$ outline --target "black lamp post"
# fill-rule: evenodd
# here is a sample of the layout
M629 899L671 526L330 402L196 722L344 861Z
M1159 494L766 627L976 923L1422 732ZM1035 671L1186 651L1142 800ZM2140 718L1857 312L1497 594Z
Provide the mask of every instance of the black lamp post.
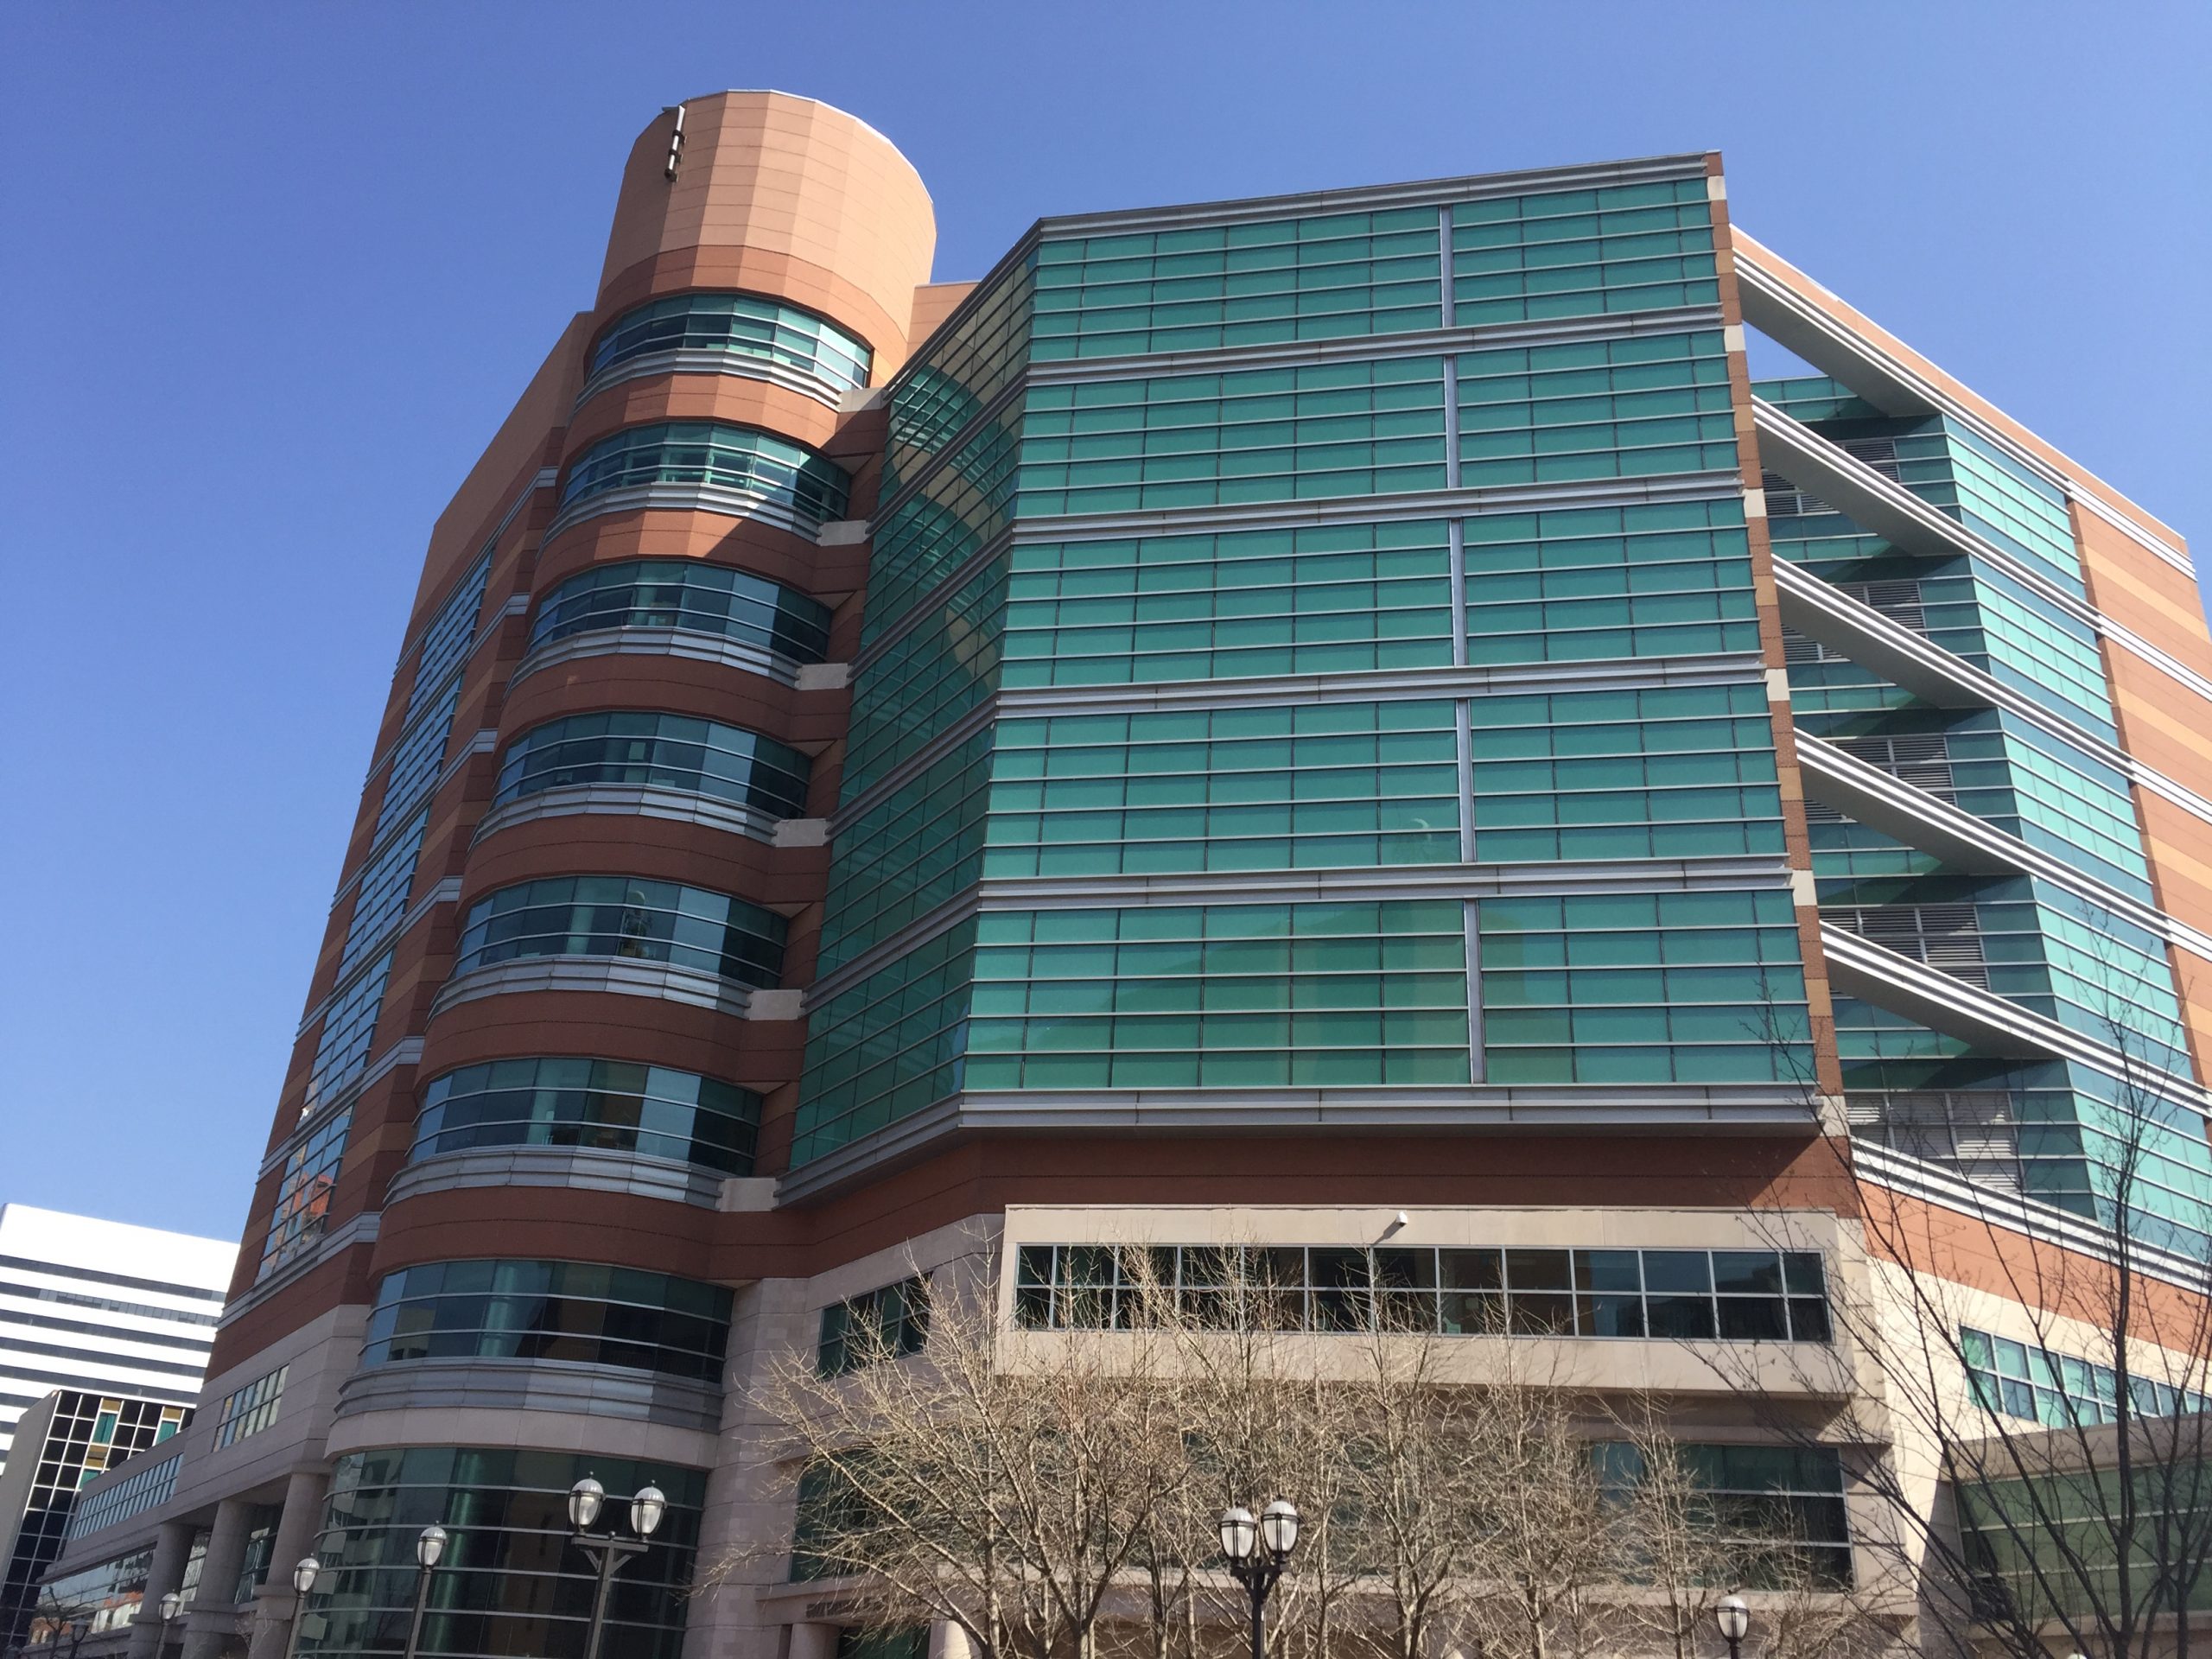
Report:
M293 1659L296 1656L302 1625L306 1613L307 1599L321 1571L320 1560L311 1555L302 1559L296 1565L291 1576L297 1598L286 1643L286 1659Z
M180 1592L173 1590L162 1594L158 1605L161 1620L160 1645L159 1651L165 1654L168 1644L169 1631L173 1622L179 1615L185 1602Z
M450 1536L443 1527L434 1523L424 1528L418 1536L416 1550L419 1567L417 1588L404 1650L404 1659L416 1659L429 1596L432 1578Z
M1298 1539L1300 1513L1288 1501L1278 1497L1268 1505L1256 1522L1249 1510L1238 1505L1223 1512L1217 1524L1220 1544L1232 1573L1246 1589L1251 1600L1250 1659L1265 1659L1264 1611L1266 1601L1283 1573Z
M1715 1607L1715 1618L1721 1635L1726 1643L1730 1659L1739 1659L1741 1643L1747 1633L1750 1621L1747 1605L1739 1596L1732 1595L1722 1599Z
M652 1484L642 1488L631 1499L628 1521L637 1537L626 1540L610 1533L594 1535L589 1530L606 1503L605 1490L596 1480L588 1477L575 1484L569 1497L569 1513L575 1532L571 1541L592 1560L598 1576L583 1659L599 1659L607 1605L614 1577L629 1559L650 1549L650 1537L658 1529L666 1511L665 1494Z

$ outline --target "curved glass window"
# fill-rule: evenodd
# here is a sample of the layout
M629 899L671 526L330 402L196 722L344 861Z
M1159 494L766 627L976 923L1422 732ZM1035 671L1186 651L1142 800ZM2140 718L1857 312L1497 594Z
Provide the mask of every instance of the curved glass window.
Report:
M718 1080L664 1067L588 1058L531 1058L496 1061L461 1068L432 1080L425 1092L410 1162L447 1153L492 1147L539 1146L599 1148L681 1160L731 1175L750 1175L762 1098L755 1093Z
M717 422L677 422L637 427L615 433L588 448L571 467L560 500L563 510L593 497L619 489L652 485L703 485L761 496L817 522L842 518L847 509L850 480L843 470L797 443L754 429Z
M648 1482L663 1489L669 1506L650 1550L631 1559L611 1586L604 1650L630 1659L678 1659L689 1607L707 1478L701 1471L585 1452L429 1446L352 1452L334 1459L326 1522L315 1548L322 1565L299 1639L299 1653L315 1659L391 1659L407 1627L416 1585L416 1541L424 1525L442 1523L454 1537L430 1586L420 1651L456 1659L519 1655L581 1655L594 1603L596 1577L583 1554L566 1548L568 1489L588 1473L601 1481L619 1504Z
M781 915L726 894L666 882L615 876L545 878L499 890L472 906L461 938L454 974L508 960L550 957L607 957L667 963L760 987L773 987L780 977L787 924Z
M531 728L511 742L500 767L494 805L556 787L596 785L654 786L736 803L778 817L804 817L810 761L807 755L749 730L697 717L651 711L604 711L563 717Z
M626 562L597 566L559 584L544 597L532 627L531 647L588 631L622 627L661 627L716 635L753 646L804 664L826 661L831 615L830 607L798 591L743 572L690 559Z
M727 1288L640 1269L567 1262L480 1260L424 1264L385 1276L369 1323L361 1363L365 1366L427 1358L518 1358L599 1363L706 1381L717 1379L728 1332L733 1294Z
M866 385L873 358L869 346L819 317L773 300L739 293L690 293L657 301L622 315L601 336L592 359L591 374L647 353L674 350L718 351L771 361L845 389Z

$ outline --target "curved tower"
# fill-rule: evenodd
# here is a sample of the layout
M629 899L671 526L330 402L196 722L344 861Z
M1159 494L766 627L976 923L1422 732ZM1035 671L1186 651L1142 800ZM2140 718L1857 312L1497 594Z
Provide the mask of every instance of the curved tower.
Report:
M103 1608L105 1649L155 1659L162 1595L188 1590L180 1659L391 1654L406 1639L421 1529L446 1526L421 1652L578 1659L594 1588L563 1509L575 1480L665 1491L668 1519L615 1588L610 1652L629 1659L828 1659L891 1650L772 1552L808 1498L747 1412L760 1368L797 1349L836 1375L855 1323L923 1345L917 1282L965 1262L995 1288L1017 1362L1028 1329L1108 1322L1132 1247L1202 1302L1222 1249L1261 1249L1302 1330L1341 1333L1363 1287L1442 1338L1508 1332L1586 1389L1669 1402L1726 1510L1779 1530L1830 1585L1865 1570L1883 1520L1855 1469L1871 1377L1835 1310L1937 1280L1966 1309L1958 1349L2090 1376L2096 1330L2019 1287L2133 1262L2162 1307L2201 1306L2211 1173L2196 1063L2212 1018L2185 986L2212 950L2212 897L2186 847L2212 817L2212 655L2181 552L2137 509L1732 228L1718 156L1694 155L1039 221L980 283L931 285L931 200L898 150L854 117L780 92L726 92L664 111L628 157L594 306L574 320L435 527L195 1422L91 1487L60 1570ZM1760 327L1824 372L1754 384L1746 335ZM710 1595L680 1594L705 1563L749 1551ZM324 1570L302 1609L288 1573L312 1548Z

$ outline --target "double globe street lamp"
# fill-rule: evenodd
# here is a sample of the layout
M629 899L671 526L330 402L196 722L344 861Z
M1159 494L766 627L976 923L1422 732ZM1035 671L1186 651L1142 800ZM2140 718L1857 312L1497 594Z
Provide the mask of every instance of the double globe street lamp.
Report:
M1297 1541L1300 1518L1295 1506L1279 1497L1268 1504L1256 1521L1249 1510L1238 1505L1223 1512L1217 1524L1220 1544L1232 1574L1243 1585L1251 1600L1250 1659L1264 1659L1265 1634L1264 1612L1266 1601L1284 1572Z
M596 1480L588 1477L577 1482L569 1493L569 1513L575 1532L571 1541L592 1560L598 1575L583 1659L598 1659L613 1579L628 1560L650 1549L650 1539L664 1517L668 1500L658 1487L648 1484L635 1493L630 1502L628 1519L635 1538L622 1538L611 1532L597 1535L589 1531L606 1503L606 1491Z

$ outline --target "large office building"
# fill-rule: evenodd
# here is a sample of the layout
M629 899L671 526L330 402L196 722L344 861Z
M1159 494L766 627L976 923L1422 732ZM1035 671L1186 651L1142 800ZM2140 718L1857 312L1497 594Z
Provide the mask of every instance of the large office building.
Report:
M58 1389L188 1407L198 1395L238 1252L236 1244L10 1203L0 1206L0 1467L4 1467L20 1418Z
M1779 1392L1833 1344L1830 1297L1899 1271L1952 1281L2005 1354L2030 1331L2020 1263L2104 1263L2117 1241L2177 1299L2202 1295L2212 910L2212 644L2177 536L1738 227L1719 156L1700 154L1039 220L980 282L933 283L931 200L912 166L861 120L798 97L732 92L664 111L628 157L601 278L434 529L195 1422L95 1484L60 1571L119 1603L197 1580L181 1659L301 1652L349 1658L401 1644L421 1525L453 1527L422 1650L448 1656L580 1654L592 1586L560 1508L578 1477L665 1489L671 1517L613 1605L621 1653L654 1659L809 1659L839 1649L837 1607L758 1560L696 1599L673 1592L707 1561L790 1530L747 1398L762 1368L876 1290L978 1254L1022 1320L1080 1319L1105 1244L1266 1245L1320 1283L1389 1226L1397 1281L1453 1310L1489 1297L1597 1388L1662 1388L1731 1446L1762 1432L1707 1362L1765 1344ZM1821 1458L1739 1459L1751 1511L1787 1511L1847 1573L1866 1502L1848 1477L1856 1446ZM1969 1216L2006 1250L1886 1261L1861 1215L1870 1179L1930 1238ZM327 1572L301 1611L280 1567L314 1548ZM149 1656L156 1624L97 1638Z
M202 1380L238 1248L231 1243L11 1204L0 1206L0 1652L26 1635L46 1569L60 1552L79 1488L112 1465L170 1437L188 1421Z

